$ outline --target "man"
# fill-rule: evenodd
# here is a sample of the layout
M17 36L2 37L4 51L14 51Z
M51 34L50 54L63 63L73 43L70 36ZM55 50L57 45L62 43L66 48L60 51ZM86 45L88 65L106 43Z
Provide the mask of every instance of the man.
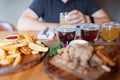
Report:
M52 27L56 28L59 24L59 16L60 12L69 12L69 16L71 17L68 18L69 20L68 24L79 24L83 22L89 22L89 20L90 20L92 16L94 21L94 22L98 24L101 24L102 22L106 22L110 21L110 19L108 15L106 14L104 10L99 7L97 3L93 0L33 0L33 1L29 7L29 8L24 11L24 13L23 13L18 21L18 30L40 30L44 28L45 27ZM42 20L39 20L40 17L42 17Z

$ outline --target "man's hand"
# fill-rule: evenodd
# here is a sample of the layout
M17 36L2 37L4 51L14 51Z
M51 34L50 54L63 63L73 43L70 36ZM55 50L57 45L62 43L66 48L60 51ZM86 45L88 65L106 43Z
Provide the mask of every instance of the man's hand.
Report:
M90 21L90 20L89 16L84 14L80 11L76 10L71 10L73 11L70 11L68 15L69 15L68 20L67 18L68 22L66 23L70 24L79 25L82 23L86 23L84 22L89 23ZM112 20L110 18L103 9L101 9L97 11L91 15L94 19L94 21L96 24L100 24L104 22L108 22Z
M85 21L85 15L81 12L77 10L73 10L68 13L69 16L67 20L68 20L68 24L78 24L86 22Z

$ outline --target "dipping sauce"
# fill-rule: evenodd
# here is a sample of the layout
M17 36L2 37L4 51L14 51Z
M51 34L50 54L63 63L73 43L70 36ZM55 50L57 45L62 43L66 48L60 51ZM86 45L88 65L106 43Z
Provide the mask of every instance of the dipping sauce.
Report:
M7 38L5 39L10 40L17 40L18 39L18 35L9 35L5 37Z

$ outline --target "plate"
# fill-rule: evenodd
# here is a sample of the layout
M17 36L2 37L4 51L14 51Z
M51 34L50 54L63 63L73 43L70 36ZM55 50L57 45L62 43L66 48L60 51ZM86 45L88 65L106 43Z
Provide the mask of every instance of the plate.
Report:
M63 65L58 65L60 64L56 65L57 64L53 65L55 64L50 62L51 58L50 57L46 57L46 59L44 61L44 69L45 71L49 76L52 80L85 80L83 79L82 79L83 75L74 73L74 71L72 70L66 69L68 68ZM86 80L117 80L115 79L115 75L116 77L118 73L119 75L118 67L116 67L112 72L107 74L103 71L95 71L90 75L94 76L94 79L93 78L88 79L90 78L87 77L89 76L83 76L87 78L86 79ZM95 78L99 77L97 75L101 76L97 79L96 79ZM102 72L102 76L101 74Z
M41 54L37 54L35 55L31 54L26 56L27 55L22 55L22 60L20 64L16 66L12 67L11 65L9 66L0 66L0 75L5 75L14 73L26 70L33 67L38 64L42 61L43 61L44 57L48 54L46 53L39 53Z
M35 66L40 63L44 59L48 52L47 53L48 48L44 48L47 47L45 43L44 43L38 39L33 39L34 35L33 37L28 33L27 33L23 35L17 34L12 34L5 37L5 39L1 39L1 53L4 53L2 54L1 63L3 65L0 65L0 75L5 75L14 73L26 70ZM41 46L46 46L44 47ZM46 51L43 50L45 49ZM21 58L22 56L22 60Z
M53 79L51 80L83 80L81 76L83 75L74 73L74 71L68 69L63 65L57 64L57 65L53 63L55 62L51 63L50 60L53 58L48 56L47 56L44 61L44 69L47 74ZM86 79L87 80L117 80L117 76L120 76L120 68L119 70L120 65L120 53L119 55L120 51L120 42L118 46L118 43L113 44L115 43L108 43L110 44L106 43L108 44L102 43L97 43L92 45L95 45L93 46L104 45L105 47L105 49L110 55L111 56L113 57L114 54L114 57L119 56L119 58L115 58L117 59L116 62L117 64L115 68L113 68L112 72L108 73L103 71L99 72L101 71L93 71L95 72L91 75L95 77L98 75L101 75L101 76L98 77L100 78L96 79L95 78L93 79L87 78L88 76L84 76L86 77ZM99 73L102 73L102 75L101 74Z

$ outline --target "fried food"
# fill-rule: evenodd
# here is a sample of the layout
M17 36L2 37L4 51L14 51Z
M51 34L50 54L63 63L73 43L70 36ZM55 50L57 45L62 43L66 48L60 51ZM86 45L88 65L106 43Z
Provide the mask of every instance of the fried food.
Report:
M30 42L28 46L29 46L30 49L35 50L42 52L47 52L48 51L48 47L46 47L40 46L34 43Z
M89 72L91 69L96 72L96 70L101 71L109 72L113 70L112 69L111 67L115 67L116 64L115 63L107 54L105 50L105 47L103 46L98 46L96 47L91 45L90 43L80 44L74 43L76 44L69 44L64 48L62 48L58 50L58 54L53 57L51 61L51 63L55 64L56 65L57 63L58 67L60 64L60 67L65 66L65 68L74 71L72 72L76 71L74 72L79 74L80 73L81 73L85 75L87 74L87 72L89 76ZM85 71L85 74L84 73Z
M32 37L31 38L30 34L25 33L25 39L26 39L28 43L33 42Z
M69 47L69 54L71 57L70 53L71 55L73 52L75 58L78 58L82 61L87 61L91 58L93 51L93 47L91 45L87 44L82 45L76 44ZM71 52L72 52L72 53L71 53Z
M46 52L48 51L48 47L45 47L45 46L41 41L37 39L33 39L33 36L29 35L31 34L25 33L25 35L17 34L16 33L17 39L12 40L12 39L15 35L14 34L12 38L12 35L9 35L5 38L7 39L0 39L0 65L10 65L15 66L19 64L20 64L20 63L22 59L22 55L26 55L26 56L30 54L39 54L41 52ZM9 39L8 37L10 37L10 41Z
M6 52L2 49L0 49L0 60L2 60L6 58Z
M27 54L31 54L32 50L27 46L23 46L18 49L24 54L27 55Z
M15 66L19 64L21 62L22 56L19 54L15 59L13 63L13 66Z
M107 72L110 72L112 70L106 65L102 65L101 68Z
M95 47L96 52L97 50L101 50L104 49L104 46L99 46Z
M96 53L101 59L105 61L111 66L115 66L115 62L106 54L104 50L97 50Z
M99 47L95 47L96 54L104 61L106 62L111 66L115 66L115 62L108 56L104 49L104 46L97 46Z

